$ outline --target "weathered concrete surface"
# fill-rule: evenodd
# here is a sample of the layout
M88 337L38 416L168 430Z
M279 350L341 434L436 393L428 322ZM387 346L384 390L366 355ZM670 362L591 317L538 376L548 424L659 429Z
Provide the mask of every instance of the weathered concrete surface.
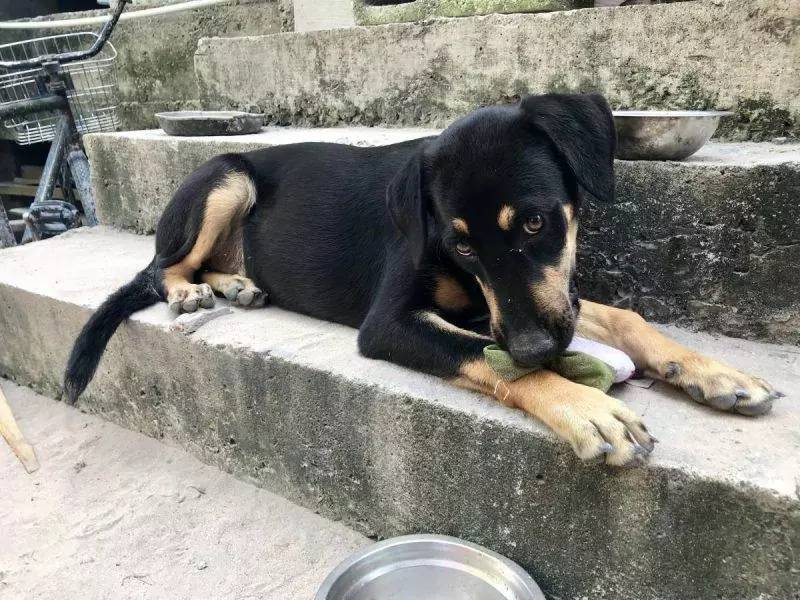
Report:
M710 144L684 163L617 161L617 205L592 207L584 213L580 266L583 292L605 301L638 309L647 317L662 322L675 321L739 337L800 343L800 280L785 276L786 270L800 262L800 204L796 201L800 185L800 145ZM256 135L233 138L171 138L157 131L88 136L86 142L92 168L99 218L103 224L150 234L170 197L185 176L214 154L300 141L328 141L366 145L383 144L433 134L438 130L345 128L341 129L274 129Z
M593 0L417 0L410 2L380 6L371 6L361 0L354 0L353 7L356 20L359 24L366 25L419 21L432 18L451 17L461 17L499 13L528 13L588 8L593 6Z
M3 542L0 546L0 596L9 599L103 598L153 600L184 598L257 598L267 600L310 600L328 573L351 552L369 544L369 540L338 523L331 522L262 489L247 484L202 463L182 450L127 430L92 415L84 414L1 379L1 385L28 440L35 446L42 467L30 476L0 439L0 518Z
M191 336L169 331L170 313L162 304L137 315L119 331L79 407L132 429L179 444L203 460L376 537L426 530L457 535L505 553L525 566L552 597L577 600L583 597L633 600L738 599L788 600L800 587L800 501L796 489L800 463L800 405L794 397L800 376L798 348L714 338L667 327L676 338L762 375L791 394L766 417L757 420L715 413L660 387L649 390L627 387L617 390L662 441L647 467L614 473L577 462L569 449L535 422L488 399L456 389L439 380L356 355L355 331L273 309L235 312L216 319ZM0 253L0 372L50 395L56 395L71 340L93 307L150 260L152 239L99 228Z
M311 31L350 27L355 25L353 10L353 0L327 0L323 3L316 0L295 0L292 2L294 21L294 31Z
M291 13L282 0L240 0L236 2L176 13L119 22L110 40L118 52L118 79L122 130L158 127L157 122L153 115L158 111L200 108L200 96L194 72L193 57L200 37L214 36L263 35L286 30ZM0 43L35 37L87 30L86 26L75 29L44 29L40 31L0 31ZM107 10L55 15L38 21L107 14ZM100 30L96 26L88 30Z
M272 127L254 135L194 137L170 137L160 130L154 130L85 136L84 141L92 169L92 181L95 192L99 218L105 224L142 233L152 233L165 206L184 178L205 161L220 153L250 151L269 146L310 141L342 143L364 146L384 145L436 134L436 130L416 129L361 128L297 129Z
M701 0L664 5L595 9L528 15L500 15L234 39L201 39L194 62L206 107L260 109L276 124L332 125L340 123L443 126L477 106L511 100L530 92L565 91L599 91L605 93L615 108L723 108L737 111L718 132L728 138L761 140L800 134L800 3L781 0Z

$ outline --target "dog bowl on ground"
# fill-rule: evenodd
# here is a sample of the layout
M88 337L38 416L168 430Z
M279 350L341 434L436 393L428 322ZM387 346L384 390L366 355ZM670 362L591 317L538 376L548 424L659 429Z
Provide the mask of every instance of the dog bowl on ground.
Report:
M508 559L483 547L452 537L436 535L410 535L390 539L365 548L346 559L326 578L316 596L316 600L475 600L546 600L535 582L522 568Z
M618 139L616 157L625 160L683 160L696 152L709 140L716 130L722 117L733 113L722 111L648 111L621 110L613 112Z
M167 134L177 136L200 136L239 135L255 133L261 130L263 123L263 115L236 111L177 111L156 113L160 126Z

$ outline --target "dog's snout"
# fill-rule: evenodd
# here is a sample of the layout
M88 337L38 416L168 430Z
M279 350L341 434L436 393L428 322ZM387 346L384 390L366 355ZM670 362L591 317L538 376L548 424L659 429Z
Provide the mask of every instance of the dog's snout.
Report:
M515 362L521 366L534 366L551 357L558 353L559 349L558 344L551 336L541 333L529 333L515 336L509 339L508 344L508 350Z

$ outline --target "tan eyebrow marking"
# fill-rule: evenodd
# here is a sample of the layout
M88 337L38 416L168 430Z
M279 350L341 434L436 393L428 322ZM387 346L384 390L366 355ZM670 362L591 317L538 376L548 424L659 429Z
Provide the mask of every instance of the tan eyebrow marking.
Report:
M514 208L508 205L504 205L499 212L498 217L498 224L502 230L508 231L511 229L516 212Z
M452 218L452 224L455 229L459 231L465 235L469 235L469 229L466 222L460 218Z

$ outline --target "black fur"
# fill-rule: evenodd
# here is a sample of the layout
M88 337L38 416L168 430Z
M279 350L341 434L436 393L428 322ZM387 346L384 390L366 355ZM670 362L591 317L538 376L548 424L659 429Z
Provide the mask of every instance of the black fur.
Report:
M110 298L90 321L77 342L65 378L69 397L74 400L91 378L105 344L119 323L134 311L163 297L163 289L144 292L142 286L187 254L195 241L209 190L230 170L246 173L255 184L258 199L242 225L246 273L278 305L322 319L361 328L358 340L361 353L445 377L455 377L464 363L482 356L483 347L497 339L522 363L558 352L570 342L577 313L577 291L570 281L570 300L563 311L539 306L530 290L544 284L546 269L557 267L566 243L567 225L564 207L569 205L577 215L584 189L601 200L613 199L614 126L608 104L598 95L548 95L525 98L520 104L483 108L452 124L439 136L375 148L315 143L289 145L215 158L190 176L177 192L159 223L153 266ZM450 306L437 304L436 287L443 276L459 285L468 303ZM488 332L487 304L477 280L490 287L499 299L501 317ZM498 211L507 204L517 213L512 231L498 227ZM522 230L524 219L541 214L546 226L533 237ZM457 244L470 243L475 255L466 258L456 251ZM453 228L454 217L469 224L469 237Z
M71 352L67 366L64 385L67 403L73 404L86 387L96 371L99 361L111 337L120 324L136 312L155 304L164 297L161 291L160 273L153 261L131 281L111 295L92 316L82 330Z

